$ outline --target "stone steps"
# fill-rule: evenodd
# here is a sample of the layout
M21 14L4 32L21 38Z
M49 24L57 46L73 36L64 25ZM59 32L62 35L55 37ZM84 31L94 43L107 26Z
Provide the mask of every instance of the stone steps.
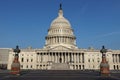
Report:
M53 63L51 69L52 70L70 70L69 64L65 63Z

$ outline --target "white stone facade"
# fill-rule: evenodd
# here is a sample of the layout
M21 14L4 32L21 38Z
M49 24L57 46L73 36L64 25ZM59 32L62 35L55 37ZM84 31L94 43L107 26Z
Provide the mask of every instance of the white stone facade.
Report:
M64 18L63 14L63 10L60 8L58 13L58 17L56 19L52 21L50 28L48 31L48 35L46 37L46 42L44 48L40 49L31 49L33 48L25 49L21 49L21 51L19 54L19 60L21 65L21 69L36 69L47 70L51 69L52 65L56 63L59 63L59 65L65 64L69 65L70 69L73 70L86 70L84 69L91 70L99 70L100 67L99 66L101 61L102 55L100 52L100 50L88 49L79 49L76 45L76 38L75 36L72 28L69 21L65 18ZM110 66L110 70L120 70L120 50L108 50L107 54L106 52L107 58L107 60ZM12 49L9 53L8 68L9 69L11 69L11 65L15 54Z

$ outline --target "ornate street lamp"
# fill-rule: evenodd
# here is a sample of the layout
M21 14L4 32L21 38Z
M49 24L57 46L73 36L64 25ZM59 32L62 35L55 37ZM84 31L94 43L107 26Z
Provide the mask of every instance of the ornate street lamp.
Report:
M100 72L101 76L109 76L110 75L109 66L108 62L106 60L106 56L107 48L106 50L104 46L101 47L103 48L99 51L102 53L102 60L100 66Z
M20 68L19 55L20 51L19 46L16 46L16 49L13 50L15 53L14 59L12 64L11 67L11 74L16 75L20 75Z

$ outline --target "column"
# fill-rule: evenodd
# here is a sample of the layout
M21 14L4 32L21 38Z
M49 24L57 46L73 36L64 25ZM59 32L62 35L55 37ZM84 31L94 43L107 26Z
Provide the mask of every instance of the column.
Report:
M73 61L73 53L71 53L71 61Z
M54 44L54 37L52 37L52 44Z
M39 64L39 53L37 53L37 61Z
M73 62L75 63L74 56L75 53L72 54L73 58Z
M57 63L57 55L55 51L55 63Z
M50 43L51 45L51 37L49 37Z
M76 55L77 59L76 57L77 61L76 60L77 64L79 61L79 57L78 52Z
M42 62L42 53L40 53L39 58L39 62Z
M49 37L50 43L51 45L51 37Z
M54 63L55 61L55 52L53 56L54 56Z
M60 41L61 44L61 37L59 37Z
M114 64L114 54L112 54L113 62Z
M115 58L116 60L115 60L117 64L117 53L116 55L115 53Z
M39 57L38 61L40 64L41 58L40 57L41 53L39 53L38 57Z
M65 64L67 62L66 51L65 53Z
M50 56L50 53L48 51L48 61L50 61L50 57L49 59Z
M52 62L54 62L54 56L52 51Z
M117 53L116 55L116 64L117 62Z
M65 53L63 53L64 61L65 64Z
M43 53L39 53L39 64L41 61L41 54Z
M42 53L41 58L41 62L45 61L44 60L44 53Z
M51 59L51 55L52 55L50 51L49 55L50 53L49 60L52 61Z
M78 63L80 63L80 53L78 53Z
M56 64L56 53L54 53L54 61Z
M52 62L54 62L53 51L52 53Z
M55 43L57 43L57 37L55 37Z
M84 64L84 53L82 53L82 61Z
M59 54L58 52L57 61L59 64Z
M60 37L58 37L58 43L60 43Z
M62 35L62 43L64 43L64 37Z
M63 53L61 53L62 61L63 64L64 62L64 60Z
M36 53L36 57L37 57L36 61L38 64L38 53Z
M60 44L62 42L61 39L61 35L60 38Z
M78 63L78 57L76 52L76 63Z
M67 38L67 43L69 43L68 36Z
M74 53L74 63L76 63L76 53Z
M71 52L69 53L70 57L69 56L70 59L70 64L72 60Z
M53 51L52 53L52 62L54 62Z
M57 35L57 43L59 43L59 39Z
M62 43L62 36L60 36L61 40Z
M56 53L56 63L58 63L58 53Z
M66 37L64 35L64 43L66 43Z
M76 63L78 63L78 55L77 54L79 53L76 53Z
M67 53L67 63L68 61L68 51Z
M80 63L80 53L78 53L78 63Z
M67 36L67 41L69 44L69 40Z
M51 42L51 40L49 36L49 45Z
M56 43L56 37L53 38L55 39L54 43Z
M68 60L67 62L69 62L69 52L67 56Z
M54 37L52 37L52 44L54 44Z
M82 64L82 52L80 55L80 60Z
M57 60L58 56L56 52L56 63L58 63L58 58Z
M119 55L117 53L117 63L119 63Z
M55 40L55 36L54 39L54 43L56 43Z
M83 65L81 65L81 70L83 70Z
M116 56L115 58L116 55L114 53L114 63L116 63Z

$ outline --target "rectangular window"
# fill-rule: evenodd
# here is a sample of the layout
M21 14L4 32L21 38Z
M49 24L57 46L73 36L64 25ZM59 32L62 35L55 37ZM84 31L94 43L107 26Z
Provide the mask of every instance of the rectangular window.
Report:
M33 59L31 59L31 62L33 62Z
M88 62L90 62L90 59L88 59Z
M23 65L21 65L21 68L23 68Z
M31 67L32 69L32 64Z
M28 68L28 65L25 67Z
M30 59L27 59L27 63L29 60Z
M24 58L21 58L21 62L25 61L24 60Z

